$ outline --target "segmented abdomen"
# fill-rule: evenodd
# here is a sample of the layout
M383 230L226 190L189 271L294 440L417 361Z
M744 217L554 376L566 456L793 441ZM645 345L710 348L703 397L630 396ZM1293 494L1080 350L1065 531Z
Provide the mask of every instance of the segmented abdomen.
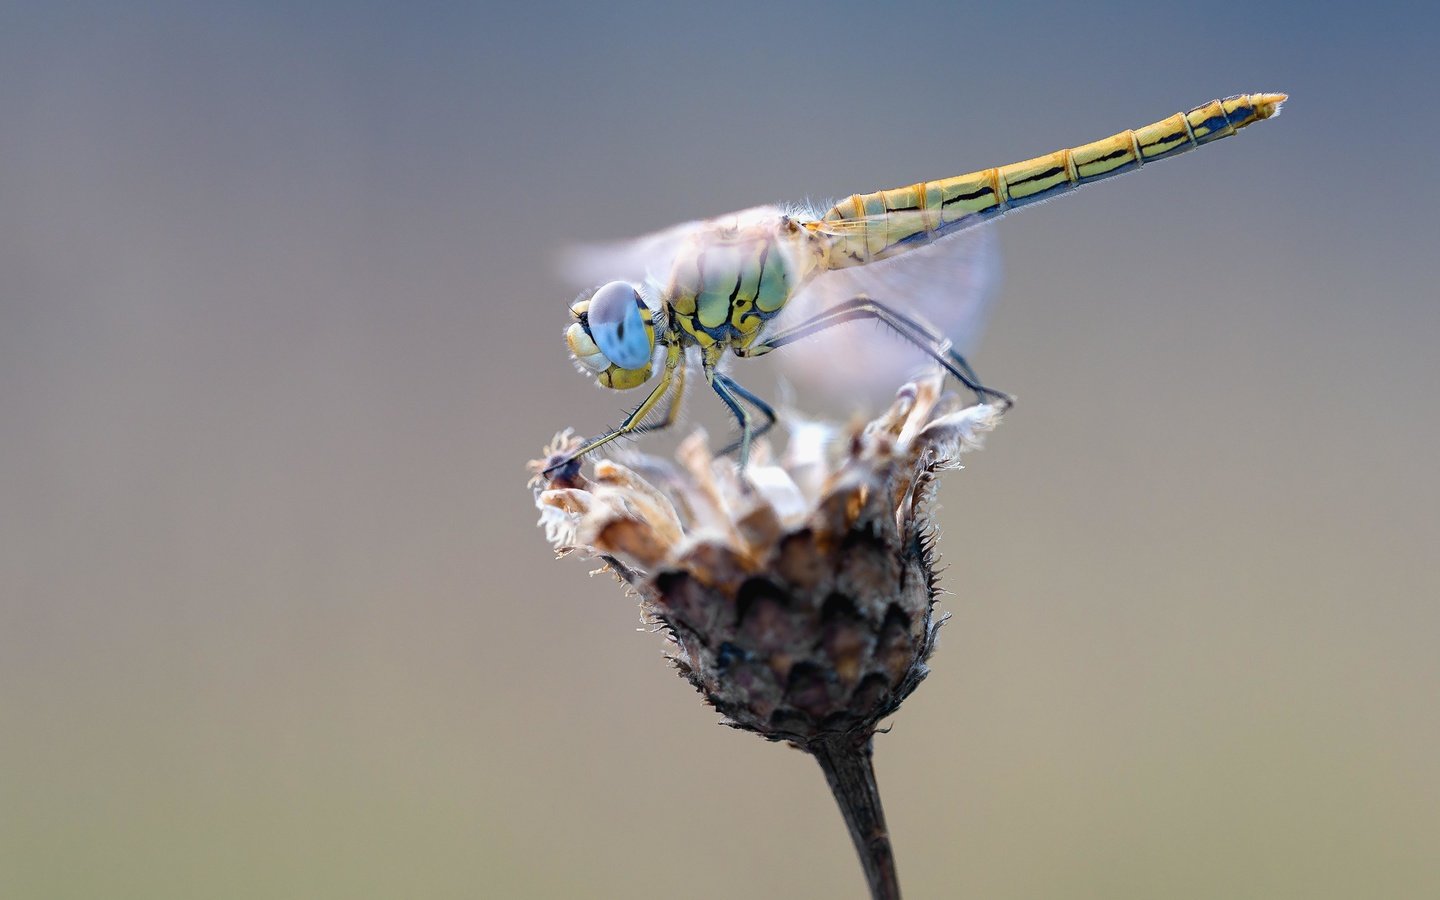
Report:
M1061 194L1086 184L1136 169L1148 162L1176 155L1235 133L1240 129L1276 114L1286 94L1247 94L1216 100L1143 127L1025 161L898 189L852 196L834 206L822 218L819 230L835 235L828 265L836 268L879 260L1003 214L1011 209Z

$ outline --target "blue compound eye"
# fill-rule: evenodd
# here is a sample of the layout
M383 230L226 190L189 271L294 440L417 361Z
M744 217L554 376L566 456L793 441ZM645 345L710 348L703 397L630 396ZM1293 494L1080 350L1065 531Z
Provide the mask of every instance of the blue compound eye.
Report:
M653 347L653 332L642 313L643 304L635 288L629 283L617 281L604 285L590 298L587 320L592 339L606 358L619 367L626 369L640 369L650 362Z

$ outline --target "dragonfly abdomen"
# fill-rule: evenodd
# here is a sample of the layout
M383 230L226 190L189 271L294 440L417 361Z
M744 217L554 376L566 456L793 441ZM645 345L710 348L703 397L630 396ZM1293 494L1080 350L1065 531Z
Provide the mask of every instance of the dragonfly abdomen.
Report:
M1056 196L1081 186L1130 171L1152 161L1173 156L1233 134L1248 125L1275 115L1286 98L1284 94L1247 94L1216 100L1145 126L1079 146L1016 163L898 189L852 196L837 204L822 217L821 229L831 234L835 243L828 259L832 269L886 258L995 217L1017 207Z

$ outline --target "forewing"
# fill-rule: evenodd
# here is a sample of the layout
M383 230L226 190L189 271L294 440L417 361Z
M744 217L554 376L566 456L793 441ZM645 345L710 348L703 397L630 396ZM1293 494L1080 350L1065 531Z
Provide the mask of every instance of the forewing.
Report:
M612 242L580 244L563 249L559 258L559 268L562 276L579 288L592 287L607 282L619 280L642 284L649 280L663 281L668 275L676 254L705 223L700 220L677 225L642 237Z
M962 355L972 352L984 327L999 278L998 243L991 227L962 230L874 263L822 272L793 297L767 331L769 335L804 322L850 297L864 295L928 324L936 332L948 338ZM913 375L934 368L930 357L876 321L860 321L838 325L778 350L775 355L787 378L808 392L827 395L832 401L847 406L868 406L889 401L895 389Z

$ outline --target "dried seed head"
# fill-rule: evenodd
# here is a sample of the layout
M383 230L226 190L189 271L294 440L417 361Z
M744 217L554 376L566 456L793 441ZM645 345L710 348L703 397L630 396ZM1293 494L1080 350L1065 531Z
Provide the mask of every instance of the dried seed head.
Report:
M999 410L986 404L964 408L934 379L905 385L888 411L836 443L836 429L812 423L794 425L785 460L773 461L762 444L743 478L730 460L715 460L700 433L681 443L677 466L651 457L630 456L627 465L601 459L588 478L577 465L543 478L545 467L580 444L569 432L560 434L531 467L542 527L560 554L580 549L600 558L639 593L646 616L669 635L668 654L679 670L734 726L802 746L842 735L867 738L925 676L941 619L935 617L934 530L930 520L937 471L958 467L958 456L998 423Z

